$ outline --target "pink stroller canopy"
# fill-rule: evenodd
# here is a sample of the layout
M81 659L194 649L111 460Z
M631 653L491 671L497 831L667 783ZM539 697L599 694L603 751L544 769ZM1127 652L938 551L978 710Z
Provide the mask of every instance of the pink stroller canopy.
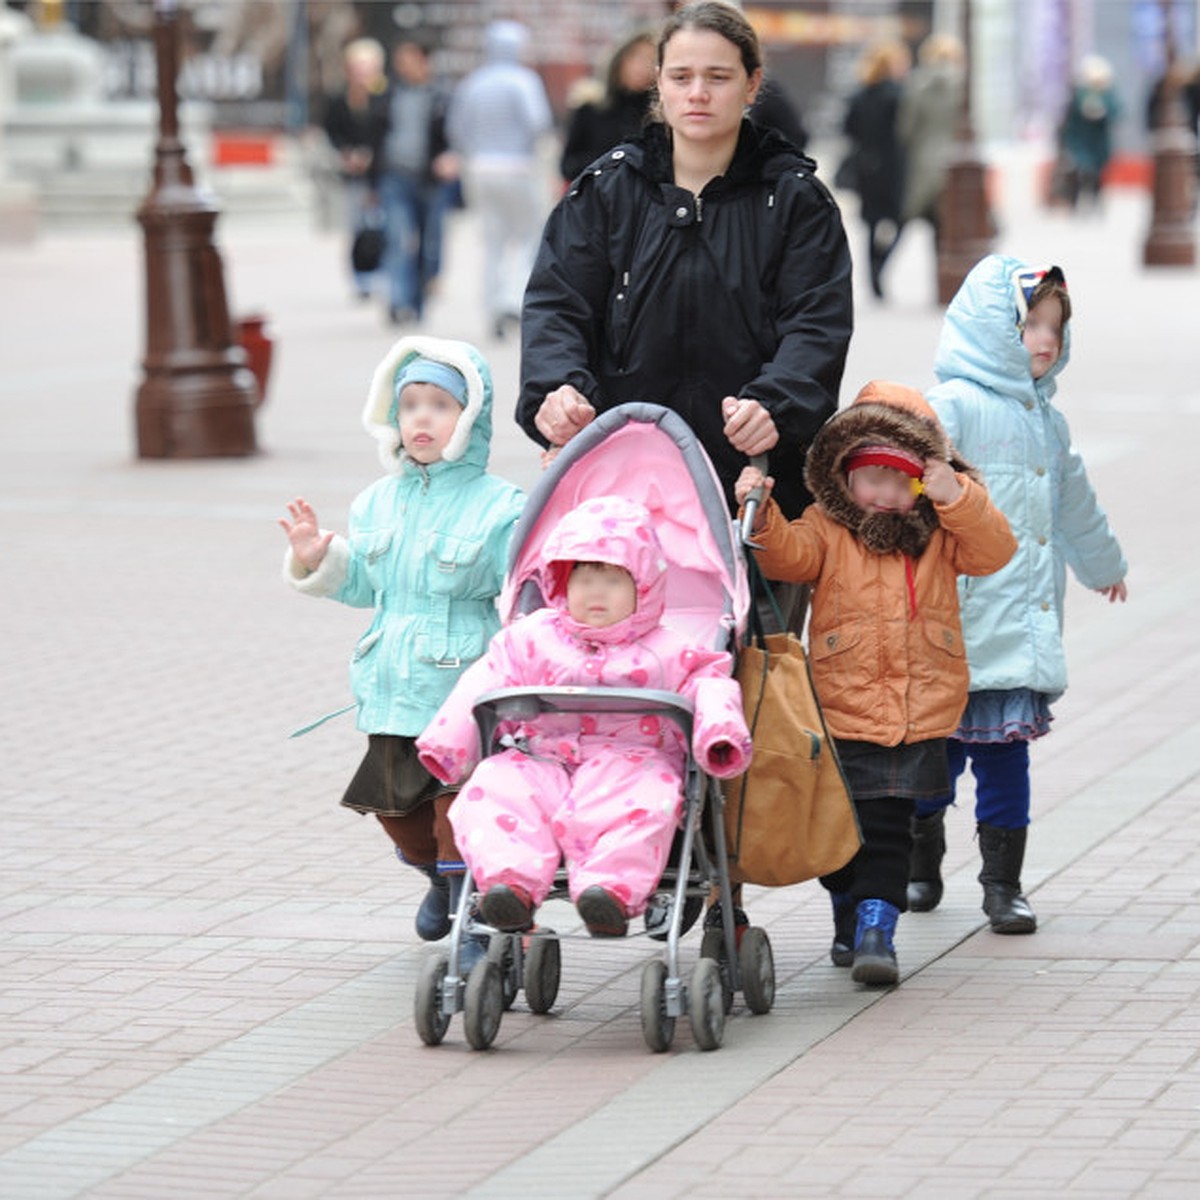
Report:
M543 606L537 571L543 540L560 518L585 500L602 495L621 495L648 508L669 564L665 621L697 644L726 648L743 628L749 600L744 561L721 486L708 457L688 425L673 411L647 403L629 403L604 412L564 447L532 490L514 536L507 581L499 603L503 621Z

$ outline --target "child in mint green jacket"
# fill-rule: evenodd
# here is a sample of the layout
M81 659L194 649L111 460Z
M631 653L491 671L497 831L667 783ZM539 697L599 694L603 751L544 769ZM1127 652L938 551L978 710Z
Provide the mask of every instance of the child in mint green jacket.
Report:
M483 653L500 624L495 601L505 577L510 539L525 498L516 487L486 472L491 437L493 389L490 371L480 354L466 343L420 336L400 338L375 370L363 418L388 472L353 500L346 537L321 529L311 506L301 497L288 504L289 517L279 521L289 540L283 576L297 591L372 610L372 619L353 652L350 673L359 729L368 736L368 750L340 803L360 813L373 813L394 842L397 856L427 876L431 885L415 917L418 936L433 941L449 932L455 882L465 870L446 816L453 795L418 763L414 744L466 668Z

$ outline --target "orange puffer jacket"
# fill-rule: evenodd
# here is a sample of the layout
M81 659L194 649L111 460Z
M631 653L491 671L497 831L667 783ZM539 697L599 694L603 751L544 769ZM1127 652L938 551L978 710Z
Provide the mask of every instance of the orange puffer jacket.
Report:
M957 575L987 575L1005 566L1017 547L1007 522L969 466L958 458L921 394L899 385L874 383L865 387L853 405L830 420L814 440L805 472L817 501L798 520L788 523L774 502L766 504L764 526L756 535L758 562L769 579L814 583L809 634L809 653L814 683L831 733L838 738L868 741L887 746L948 736L956 729L967 698L969 675L959 616ZM859 445L882 443L898 445L924 457L942 457L953 464L964 493L950 505L934 504L921 495L911 514L886 523L866 515L851 501L842 460Z

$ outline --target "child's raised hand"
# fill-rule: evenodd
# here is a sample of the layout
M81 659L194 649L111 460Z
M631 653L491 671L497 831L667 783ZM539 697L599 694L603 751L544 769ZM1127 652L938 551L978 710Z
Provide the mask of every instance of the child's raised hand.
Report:
M742 471L735 485L735 497L739 505L744 504L750 492L759 487L763 487L763 504L769 496L774 484L773 478L765 475L759 470L752 466L746 466Z
M1107 597L1110 603L1120 602L1124 603L1127 598L1127 587L1123 580L1115 584L1105 588L1096 589L1098 593Z
M963 489L949 463L942 459L930 458L925 461L925 472L921 481L923 493L934 503L951 504L960 497Z
M287 535L296 560L310 572L316 571L323 560L334 535L332 532L322 533L314 509L302 498L298 497L287 505L291 520L280 518L278 523Z

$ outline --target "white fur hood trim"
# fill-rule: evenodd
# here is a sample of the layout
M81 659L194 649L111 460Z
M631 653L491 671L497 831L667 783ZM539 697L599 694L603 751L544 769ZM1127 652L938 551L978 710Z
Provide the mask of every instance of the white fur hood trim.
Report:
M364 428L378 441L379 455L386 469L394 473L400 471L403 460L398 426L388 418L394 402L394 383L397 370L406 359L417 356L447 364L461 372L467 384L467 404L458 419L455 431L442 454L442 460L452 462L459 460L467 449L473 425L484 404L485 383L471 348L466 342L410 334L398 340L375 369L363 415Z

